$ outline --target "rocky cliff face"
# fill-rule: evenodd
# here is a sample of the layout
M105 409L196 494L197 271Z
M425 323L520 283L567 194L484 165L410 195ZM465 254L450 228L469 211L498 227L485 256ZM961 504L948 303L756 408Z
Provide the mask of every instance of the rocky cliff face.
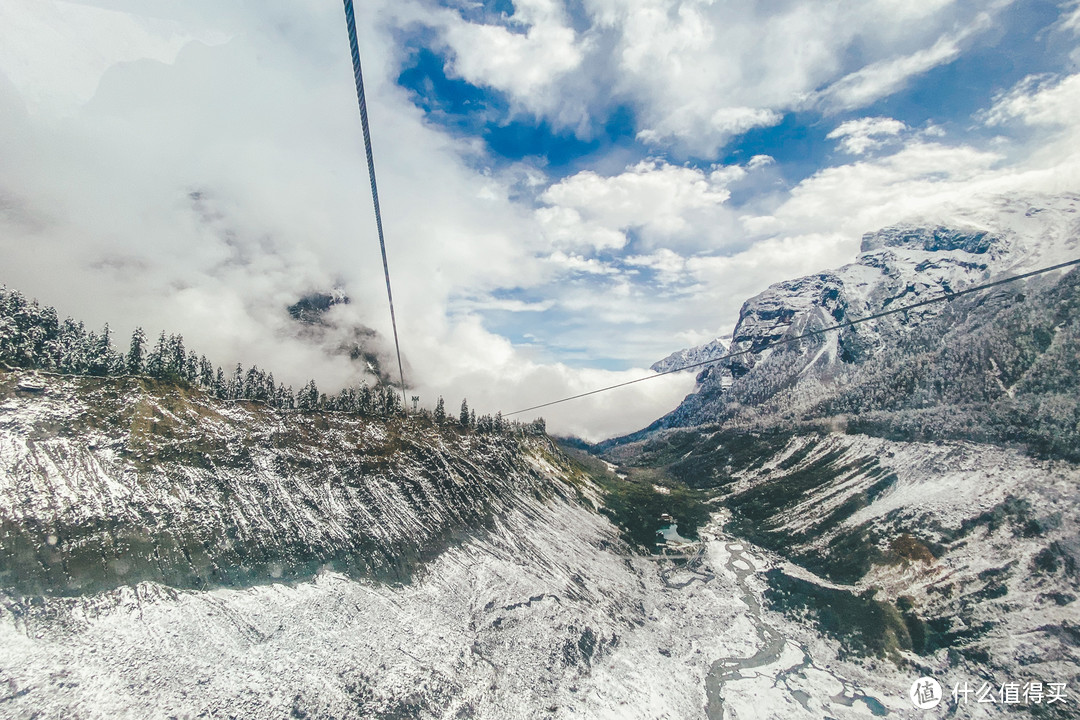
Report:
M930 305L777 349L768 347L779 340L953 292L996 278L1080 257L1080 198L1070 195L1050 197L998 198L949 220L949 224L900 224L865 235L857 261L838 269L775 284L743 304L729 351L747 353L709 368L699 376L699 390L658 426L692 425L721 418L727 405L757 403L800 381L806 389L818 378L864 363L907 342L919 330L948 310L945 303Z

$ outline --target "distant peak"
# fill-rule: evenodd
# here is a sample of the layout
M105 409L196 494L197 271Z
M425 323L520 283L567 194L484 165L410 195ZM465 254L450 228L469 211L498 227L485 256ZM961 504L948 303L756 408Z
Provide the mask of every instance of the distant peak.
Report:
M292 305L288 306L288 312L293 319L305 324L324 324L323 316L335 305L350 303L350 298L339 289L334 289L329 292L316 292L305 295Z
M971 228L951 228L942 226L924 227L905 223L888 227L863 236L861 247L863 253L888 247L921 250L930 252L958 250L974 254L984 254L1003 238L986 230Z
M677 351L652 365L651 369L655 372L669 372L687 366L709 361L724 356L728 350L722 339L718 338L703 345Z

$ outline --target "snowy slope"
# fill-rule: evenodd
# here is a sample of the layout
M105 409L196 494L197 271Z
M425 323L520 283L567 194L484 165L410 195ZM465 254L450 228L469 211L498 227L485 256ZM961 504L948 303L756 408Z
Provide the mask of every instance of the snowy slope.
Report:
M608 458L664 472L707 492L726 515L725 529L775 569L765 577L764 605L804 624L801 631L785 633L813 647L815 630L837 640L851 653L892 658L898 668L937 678L944 685L990 683L996 689L1010 682L1066 683L1074 691L1080 684L1080 624L1076 621L1080 588L1080 466L1070 462L1035 459L1013 448L968 442L901 442L857 434L780 430L752 432L715 428L661 432L640 444L612 449ZM1051 707L1024 706L1011 709L1039 717L1075 717L1075 705ZM957 717L994 717L1000 708L973 704L954 708Z
M849 265L802 278L778 283L744 303L731 343L731 351L755 351L730 363L737 376L748 371L771 353L763 348L788 334L839 323L961 289L1007 273L1018 273L1080 257L1080 197L1073 195L994 198L943 217L909 221L864 235L860 255ZM833 344L823 352L808 357L808 364L860 360L880 346L882 334L918 325L920 321L941 311L942 305L932 305L907 315L893 316L828 339ZM693 355L706 351L704 346L681 352Z
M496 514L558 489L528 461L532 454L546 452L547 441L437 429L421 422L380 421L342 413L279 412L259 403L219 401L200 391L143 378L62 377L11 371L0 376L0 581L27 593L83 593L151 579L180 587L248 584L312 574L324 567L353 575L405 579L428 556L439 552L467 527L487 525Z
M748 546L736 553L718 526L683 560L634 554L598 508L599 490L542 437L485 436L330 413L274 412L257 404L220 402L177 386L135 378L78 378L10 371L0 376L0 560L0 714L5 718L319 717L324 718L689 718L756 717L813 719L872 717L867 703L849 703L855 691L903 714L905 677L893 671L877 679L860 660L840 661L839 649L762 606L762 562ZM777 638L747 677L719 676L726 658L758 658L765 626ZM783 679L774 687L760 687L768 676Z
M727 352L727 348L721 339L717 338L700 346L679 350L652 365L650 369L658 373L668 372L692 365L696 365L722 356Z

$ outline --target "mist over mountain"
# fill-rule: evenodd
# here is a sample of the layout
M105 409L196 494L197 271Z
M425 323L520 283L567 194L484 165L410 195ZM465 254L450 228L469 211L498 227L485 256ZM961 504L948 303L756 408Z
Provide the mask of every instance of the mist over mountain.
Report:
M403 414L396 388L381 382L322 394L313 382L295 392L256 366L225 375L165 332L153 344L136 334L126 354L114 349L109 331L96 332L8 289L0 296L0 672L5 716L16 718L213 716L375 718L677 717L718 719L755 716L807 718L914 717L908 690L919 676L938 677L944 686L1040 687L1046 693L1012 708L1023 717L1068 718L1074 707L1055 695L1080 683L1080 637L1074 614L1080 585L1080 270L1053 273L771 349L771 342L1076 256L1080 198L1064 196L996 198L982 214L893 226L867 234L855 263L776 285L746 301L728 349L720 340L666 357L658 371L748 350L699 372L697 392L641 433L595 446L549 440L543 421L517 423L444 404ZM342 297L316 292L287 310L305 331L326 327ZM954 717L984 717L978 704L944 698Z

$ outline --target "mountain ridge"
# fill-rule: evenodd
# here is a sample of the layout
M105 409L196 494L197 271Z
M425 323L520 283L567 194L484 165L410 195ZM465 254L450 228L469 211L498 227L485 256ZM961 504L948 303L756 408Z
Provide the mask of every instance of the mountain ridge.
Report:
M715 421L749 403L760 403L803 378L807 387L817 383L836 384L831 376L865 364L889 348L908 342L908 338L948 310L954 303L930 305L774 349L772 342L942 295L1009 274L1028 270L1080 256L1080 198L1072 194L1050 197L993 199L991 210L951 225L905 222L865 235L856 263L776 284L744 302L729 351L745 354L710 366L699 374L696 389L673 411L642 431L626 436L627 440L639 439L658 429ZM1036 278L1020 285L1042 288L1048 280ZM975 309L984 301L975 299L961 306ZM995 298L1012 291L1006 288L988 294ZM618 439L601 444L608 447Z
M195 588L310 576L324 567L359 576L405 579L466 526L482 527L523 498L567 491L543 480L533 455L553 452L543 439L522 433L481 433L439 426L423 417L374 419L339 412L285 411L252 401L222 401L201 390L145 377L101 378L0 371L0 522L1 581L26 593L84 593L147 580Z

